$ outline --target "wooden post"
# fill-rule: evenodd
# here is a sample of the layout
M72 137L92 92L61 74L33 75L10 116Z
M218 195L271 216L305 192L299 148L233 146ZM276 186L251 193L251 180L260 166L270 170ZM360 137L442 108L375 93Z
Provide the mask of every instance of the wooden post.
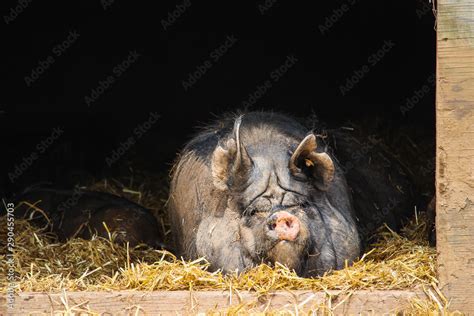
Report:
M470 315L474 315L474 125L474 0L438 0L437 37L437 173L436 185L437 193L437 217L436 222L439 277L442 290L451 301L451 308L460 310Z

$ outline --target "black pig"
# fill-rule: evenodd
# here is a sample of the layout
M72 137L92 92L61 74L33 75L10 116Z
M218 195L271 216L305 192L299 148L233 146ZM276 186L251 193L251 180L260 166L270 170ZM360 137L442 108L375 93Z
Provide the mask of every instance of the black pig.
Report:
M409 195L400 196L394 193L395 189L382 183L389 181L382 167L362 177L361 183L346 183L346 173L353 178L357 174L357 160L350 173L342 167L343 162L336 160L331 149L319 138L296 121L284 115L261 112L253 112L237 117L225 117L198 134L184 148L173 170L168 209L177 250L188 259L205 256L213 269L221 269L225 272L241 271L263 262L274 263L279 261L303 276L322 275L326 270L343 268L346 260L350 263L360 255L367 232L367 225L360 225L353 203L352 190L356 195L364 186L377 196L377 186L388 196L378 198L382 201L395 194L395 205L391 206L390 213L385 215L387 208L361 210L361 215L374 214L366 216L364 220L375 222L380 218L382 222L405 206ZM357 195L353 198L361 208L370 204L372 199L362 202L364 196ZM365 157L360 163L365 169L370 164L367 152ZM347 152L354 151L348 147Z
M115 241L119 243L129 242L133 246L143 242L155 248L162 248L163 235L156 219L149 210L126 199L107 193L89 191L80 189L70 190L61 190L50 188L34 188L25 192L16 198L16 205L15 214L17 218L30 218L34 224L44 227L48 226L63 241L70 238L77 237L88 239L95 235L107 238L109 234L103 223L105 223L109 231L117 233Z

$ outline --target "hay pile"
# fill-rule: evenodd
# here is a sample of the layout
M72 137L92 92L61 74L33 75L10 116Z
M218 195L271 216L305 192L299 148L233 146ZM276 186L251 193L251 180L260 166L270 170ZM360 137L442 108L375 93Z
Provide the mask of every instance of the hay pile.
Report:
M65 243L58 243L53 235L31 225L28 221L17 219L15 223L16 240L15 259L19 292L30 291L59 292L65 289L69 291L126 290L226 290L230 289L255 291L260 294L276 290L334 290L351 291L361 289L407 289L417 286L436 287L436 250L430 247L424 237L427 229L422 213L407 224L401 235L382 227L379 231L371 250L364 254L360 260L342 270L330 272L321 277L310 279L298 277L295 273L280 265L273 267L263 264L240 275L224 275L219 272L209 272L207 262L203 259L186 262L165 251L158 251L142 246L132 248L115 244L113 234L107 239L97 237L90 240L72 239ZM166 199L153 197L141 188L127 188L119 182L103 181L90 187L124 196L154 210L157 214L161 214ZM446 304L439 305L432 302L413 302L415 311L441 311ZM6 217L1 217L0 222L0 235L6 235ZM2 250L0 269L0 273L3 277L7 269ZM6 293L6 282L2 280L0 286L1 293ZM5 250L5 238L1 238L0 245Z
M28 220L16 220L16 270L19 276L19 291L35 291L58 292L64 289L76 291L85 290L183 290L192 289L196 290L227 289L248 290L263 293L274 290L311 290L404 289L418 285L427 285L437 283L435 267L435 250L422 242L410 240L386 229L380 231L378 243L358 261L342 270L329 273L322 277L311 279L298 277L295 273L280 265L273 267L263 264L246 272L242 276L232 275L224 276L221 272L207 272L208 264L203 258L189 263L179 259L169 252L155 250L142 246L130 248L113 243L113 233L110 239L97 237L91 240L72 239L65 243L58 243L53 236L29 224ZM4 216L0 221L2 233L5 233L6 221ZM6 268L2 259L0 272L4 272ZM5 291L5 283L0 290Z

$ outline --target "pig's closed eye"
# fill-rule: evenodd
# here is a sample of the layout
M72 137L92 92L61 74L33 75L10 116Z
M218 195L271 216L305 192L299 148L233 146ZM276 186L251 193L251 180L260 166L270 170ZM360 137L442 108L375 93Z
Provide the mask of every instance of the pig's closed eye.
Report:
M253 206L248 206L243 213L244 216L250 216L261 215L269 212L267 210Z
M245 216L253 216L256 212L257 210L254 205L250 205L246 207L242 213Z

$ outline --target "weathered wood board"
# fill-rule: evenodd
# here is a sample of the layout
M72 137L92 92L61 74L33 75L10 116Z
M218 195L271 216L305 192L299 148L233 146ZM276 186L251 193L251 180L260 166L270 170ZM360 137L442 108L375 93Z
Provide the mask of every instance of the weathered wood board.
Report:
M309 310L323 304L331 306L335 315L360 314L377 314L400 311L407 306L412 299L425 297L424 291L399 291L395 290L385 291L376 290L372 291L364 290L338 296L338 291L320 292L301 291L287 292L281 291L258 298L255 293L245 292L231 294L227 291L201 291L197 292L181 291L160 291L150 292L128 291L98 292L71 292L60 294L34 293L23 293L16 297L14 310L8 312L14 315L37 315L42 313L51 314L68 311L76 313L87 310L105 315L171 315L203 313L214 310L227 310L230 305L237 306L242 303L256 303L260 311L286 309L294 312L296 306L301 311ZM5 307L5 296L0 296L0 304Z
M437 33L437 100L436 104L437 120L437 216L436 223L439 276L442 291L451 301L451 308L460 310L468 314L474 315L474 155L474 0L438 0Z

